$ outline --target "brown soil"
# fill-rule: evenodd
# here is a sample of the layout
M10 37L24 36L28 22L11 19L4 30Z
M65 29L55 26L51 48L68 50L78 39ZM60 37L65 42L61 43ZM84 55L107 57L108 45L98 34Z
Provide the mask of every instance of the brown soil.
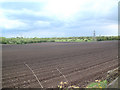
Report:
M50 88L55 88L61 81L65 81L65 78L58 72L56 68L58 68L67 79L69 81L69 85L73 84L82 87L86 86L89 82L93 81L96 79L104 79L107 73L107 71L117 67L118 63L118 58L117 60L118 52L117 41L107 41L105 42L97 42L71 43L42 43L36 44L16 45L3 45L3 64L2 68L3 72L2 71L3 77L2 75L3 83L2 81L3 88L41 88L39 84L34 76L30 70L25 64L29 65L36 75L43 86L43 87Z

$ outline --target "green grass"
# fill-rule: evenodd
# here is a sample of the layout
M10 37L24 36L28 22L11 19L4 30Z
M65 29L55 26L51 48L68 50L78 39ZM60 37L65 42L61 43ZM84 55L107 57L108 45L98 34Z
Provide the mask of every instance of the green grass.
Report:
M92 83L87 86L87 88L107 88L107 80L103 80L105 81L96 82Z

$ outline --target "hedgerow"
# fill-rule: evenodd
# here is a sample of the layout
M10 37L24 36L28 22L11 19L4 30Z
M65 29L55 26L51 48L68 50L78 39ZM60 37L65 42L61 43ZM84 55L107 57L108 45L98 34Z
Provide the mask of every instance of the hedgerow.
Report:
M0 37L0 43L3 44L21 44L34 43L49 42L83 42L98 41L103 41L112 40L116 40L120 39L116 36L98 36L100 37L96 37L94 41L93 37L62 37L56 38L58 37L50 38L36 38L38 37L30 38L26 38L20 37L10 38Z

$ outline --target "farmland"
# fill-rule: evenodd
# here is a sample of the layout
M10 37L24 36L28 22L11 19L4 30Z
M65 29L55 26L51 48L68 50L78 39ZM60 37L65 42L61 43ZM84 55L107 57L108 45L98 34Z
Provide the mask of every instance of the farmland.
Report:
M32 44L16 45L11 45L3 44L3 62L2 71L3 69L2 75L3 73L2 77L3 83L2 81L3 88L41 88L37 80L33 74L31 70L33 70L38 79L44 88L54 88L58 86L61 81L65 82L67 78L68 82L68 85L76 85L80 87L85 87L88 83L93 81L97 79L104 79L107 73L107 71L117 67L118 63L118 59L117 58L118 52L117 41L102 41L100 42L56 42L36 43ZM62 76L65 75L66 79Z

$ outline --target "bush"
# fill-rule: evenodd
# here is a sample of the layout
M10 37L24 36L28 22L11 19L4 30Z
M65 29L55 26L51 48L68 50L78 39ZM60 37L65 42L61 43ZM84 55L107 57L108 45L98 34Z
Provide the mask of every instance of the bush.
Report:
M0 37L0 43L3 44L21 44L34 43L49 42L78 42L83 41L88 42L89 41L93 41L93 37L68 37L64 38L66 37L60 38L54 38L56 37L52 38L36 38L38 37L30 38L25 38L21 37L11 38ZM118 36L102 36L100 37L96 37L96 40L99 41L114 40L120 40Z

